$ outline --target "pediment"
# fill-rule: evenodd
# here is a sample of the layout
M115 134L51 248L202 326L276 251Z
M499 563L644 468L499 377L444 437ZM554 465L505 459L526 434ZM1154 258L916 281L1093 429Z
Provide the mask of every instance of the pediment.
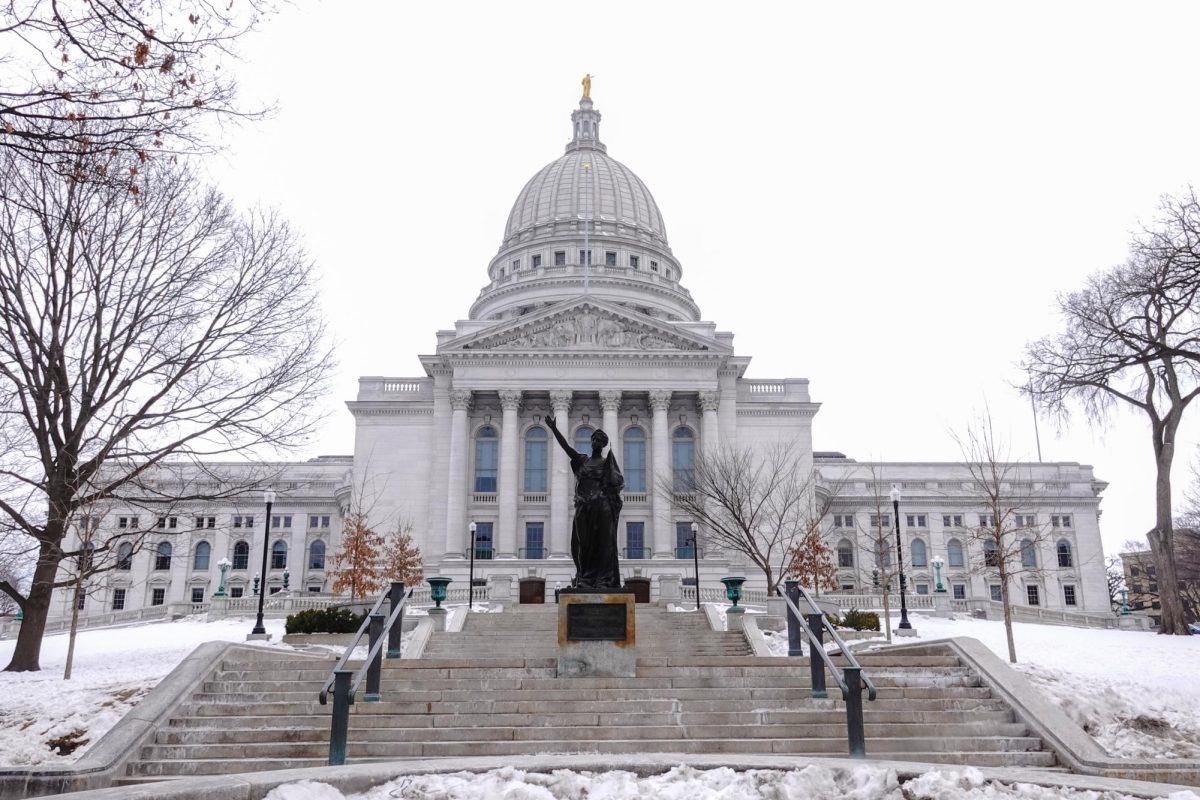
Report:
M671 325L612 303L590 300L576 300L550 306L522 317L505 321L492 328L446 343L441 352L625 352L724 352L727 348L714 341L687 332L674 329Z

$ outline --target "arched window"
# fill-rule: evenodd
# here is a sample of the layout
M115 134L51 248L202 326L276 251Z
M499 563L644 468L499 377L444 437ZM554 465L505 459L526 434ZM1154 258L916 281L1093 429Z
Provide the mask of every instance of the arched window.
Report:
M985 540L982 545L984 553L984 563L986 567L998 567L998 556L996 542L989 540Z
M643 428L634 426L625 431L622 468L626 482L625 490L629 492L646 492L646 437Z
M1036 548L1031 540L1025 539L1020 543L1021 562L1023 567L1036 568L1037 564Z
M911 544L911 566L916 567L925 567L928 565L927 558L927 553L926 546L923 540L919 539L914 539Z
M591 441L591 437L595 429L587 425L583 425L576 430L574 438L574 449L582 455L590 455L592 450Z
M316 570L322 570L325 568L326 546L322 540L319 539L312 542L310 549L309 569Z
M159 543L155 552L155 570L169 570L171 565L172 547L170 543L165 541Z
M125 542L118 546L117 554L116 569L122 571L129 571L132 567L132 561L133 547L131 543Z
M525 450L524 491L528 493L547 492L547 433L544 428L537 426L528 430L525 436Z
M487 425L480 429L476 436L475 461L475 492L497 492L498 456L498 434L494 427Z
M211 547L207 541L202 541L196 544L193 561L193 570L209 570Z
M694 465L695 437L692 429L686 426L681 426L675 430L672 439L672 454L673 484L675 491L690 491L694 486Z
M947 543L947 559L949 567L964 567L964 556L961 542L957 539L950 539Z
M245 541L239 541L234 544L233 551L232 570L244 570L248 569L249 553L249 544Z
M287 543L283 540L278 540L272 545L271 554L271 569L286 569L287 563Z
M843 539L838 543L837 549L838 563L838 567L853 567L854 563L853 546L849 540Z
M1073 561L1072 548L1069 541L1062 539L1057 544L1057 548L1058 563L1059 567L1073 567Z

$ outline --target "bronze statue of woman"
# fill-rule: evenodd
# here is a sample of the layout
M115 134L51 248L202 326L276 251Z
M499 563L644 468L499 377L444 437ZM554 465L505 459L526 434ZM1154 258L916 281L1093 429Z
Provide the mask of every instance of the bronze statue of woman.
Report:
M546 422L561 447L569 457L572 471L576 477L575 504L570 551L576 567L576 576L572 585L579 588L616 589L621 585L617 543L617 526L622 504L620 493L624 486L624 480L613 453L603 456L603 450L609 441L607 434L598 428L591 436L592 454L584 455L572 448L556 427L555 416L547 415Z

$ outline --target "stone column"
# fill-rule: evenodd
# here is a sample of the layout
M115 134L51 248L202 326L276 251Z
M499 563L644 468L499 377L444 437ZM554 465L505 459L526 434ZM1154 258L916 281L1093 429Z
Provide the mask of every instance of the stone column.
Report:
M551 552L551 557L570 557L570 514L573 503L570 466L568 459L561 451L556 441L552 438L548 444L549 450L548 454L550 475L550 517L547 543ZM569 430L568 417L572 396L571 391L555 391L550 394L551 408L560 432Z
M448 490L446 499L447 515L446 538L446 553L448 558L462 558L469 538L466 527L466 495L468 488L467 474L469 437L467 412L473 395L470 390L455 389L450 392L450 402L452 410L449 455Z
M518 545L517 510L519 485L518 464L519 429L518 414L522 393L518 390L500 390L499 395L502 411L502 421L500 447L498 493L498 511L497 554L499 558L516 558Z
M436 544L438 532L444 533L447 529L446 504L448 493L449 460L452 408L450 401L450 376L435 370L433 393L433 451L431 463L430 491L428 501L428 529L414 533L427 562L432 562L439 550L444 554L450 553ZM327 556L330 560L335 551L334 543L330 540Z
M718 410L720 403L720 392L701 392L699 396L699 403L702 411L701 432L701 452L707 456L716 452L719 442Z
M653 558L674 558L674 538L671 526L671 505L669 499L660 490L660 484L671 481L670 449L668 427L668 413L671 397L671 391L656 390L650 393L649 398L652 411L652 449L650 486L653 523Z
M610 441L610 450L618 454L618 464L620 464L620 443L618 414L621 397L621 391L608 390L599 392L599 398L602 411L602 428L609 437Z

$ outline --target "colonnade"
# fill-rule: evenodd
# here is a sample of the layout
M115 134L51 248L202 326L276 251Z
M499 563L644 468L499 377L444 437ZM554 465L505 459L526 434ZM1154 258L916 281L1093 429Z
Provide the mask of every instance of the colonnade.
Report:
M472 496L470 476L472 438L470 412L477 392L457 386L448 392L450 420L446 443L446 520L444 553L447 558L461 558L470 540L468 513ZM519 539L519 506L522 501L520 460L521 432L521 412L526 393L518 389L498 390L501 411L494 539L493 548L497 559L516 558L523 544ZM661 476L671 475L670 423L669 414L674 393L668 390L648 391L648 404L651 412L646 489L651 508L646 545L652 549L654 558L672 558L675 545L670 500L655 490ZM568 461L553 440L548 440L548 513L544 541L550 558L569 558L574 481ZM620 417L623 392L605 389L596 391L602 413L601 427L607 432L619 462L623 461ZM699 392L700 425L699 442L702 453L717 447L720 394L715 391ZM549 392L549 408L558 421L558 428L567 438L577 421L570 416L576 392L553 390Z

